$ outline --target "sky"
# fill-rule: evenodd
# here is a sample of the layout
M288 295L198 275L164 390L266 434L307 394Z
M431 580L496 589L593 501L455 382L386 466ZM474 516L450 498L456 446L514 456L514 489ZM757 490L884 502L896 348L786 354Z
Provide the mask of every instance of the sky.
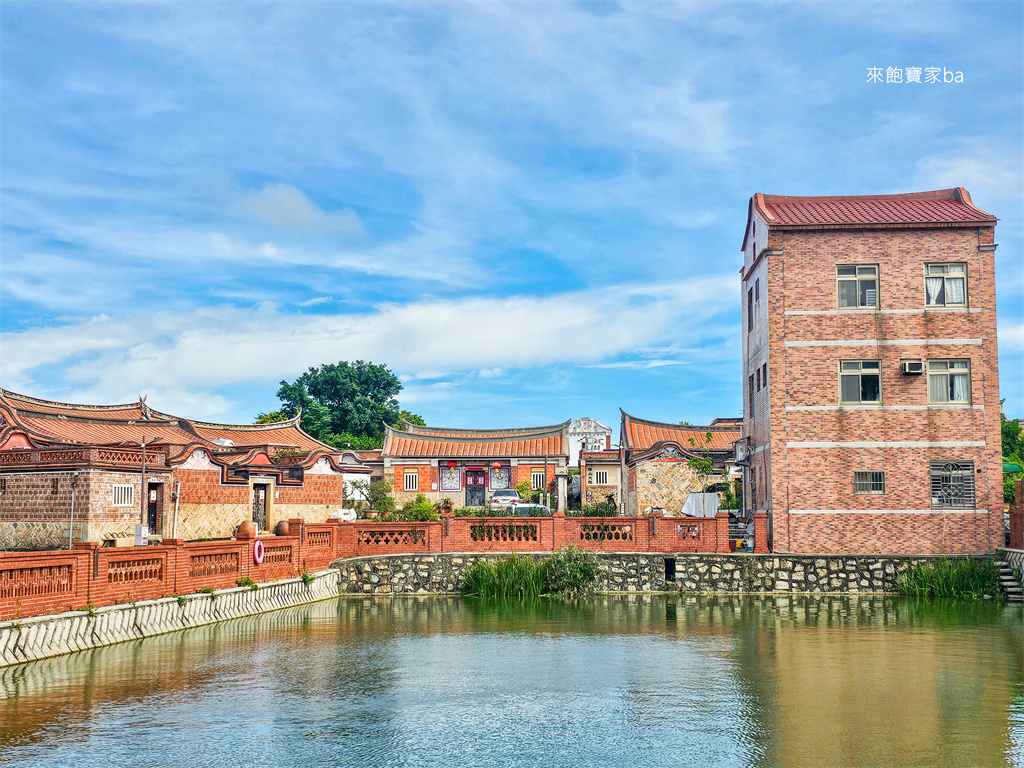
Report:
M880 194L965 186L978 206L998 217L996 266L1001 395L1010 418L1024 416L1024 183L1022 179L1022 3L1014 2L536 3L22 3L5 0L0 10L0 386L34 396L82 403L121 403L146 395L152 408L193 418L242 423L278 407L277 385L320 363L361 359L388 365L404 382L401 405L436 425L493 427L546 424L589 415L617 429L620 409L645 419L699 423L742 413L739 266L748 198L755 192L797 195ZM962 82L868 82L872 67L962 71Z

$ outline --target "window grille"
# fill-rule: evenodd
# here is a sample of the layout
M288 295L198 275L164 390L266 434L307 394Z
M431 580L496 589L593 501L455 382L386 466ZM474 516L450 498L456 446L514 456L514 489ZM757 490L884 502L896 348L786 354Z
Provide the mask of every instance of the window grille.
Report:
M418 471L410 471L406 470L404 474L404 491L418 491Z
M930 463L931 508L950 508L971 509L975 507L975 476L974 462L938 461Z
M546 483L546 473L542 470L536 470L531 472L531 486L532 490L543 490Z
M133 506L133 486L129 484L112 485L112 502L113 506L125 507L126 506Z
M854 473L854 492L858 494L883 494L886 492L885 487L885 472L871 471L858 471Z
M596 470L595 473L595 485L608 485L608 470Z
M878 265L839 265L836 272L838 299L838 306L842 309L878 309Z

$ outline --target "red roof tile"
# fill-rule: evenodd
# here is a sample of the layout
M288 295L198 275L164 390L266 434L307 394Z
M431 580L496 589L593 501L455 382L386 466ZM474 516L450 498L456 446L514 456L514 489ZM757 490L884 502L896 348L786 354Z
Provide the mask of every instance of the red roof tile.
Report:
M732 451L734 442L741 437L740 429L735 427L678 425L642 420L623 413L623 438L629 450L636 451L646 450L661 442L673 442L685 449L693 448L690 442L692 438L697 449L705 447L705 440L707 433L711 432L711 441L706 446L709 451Z
M825 225L872 225L895 224L941 225L956 224L996 224L996 218L974 206L967 191L961 187L936 191L887 195L818 197L804 197L758 194L751 199L751 207L770 227L819 227Z
M519 429L482 431L418 427L418 432L401 431L388 428L383 455L390 457L453 457L476 458L566 456L566 432L568 421L560 425Z

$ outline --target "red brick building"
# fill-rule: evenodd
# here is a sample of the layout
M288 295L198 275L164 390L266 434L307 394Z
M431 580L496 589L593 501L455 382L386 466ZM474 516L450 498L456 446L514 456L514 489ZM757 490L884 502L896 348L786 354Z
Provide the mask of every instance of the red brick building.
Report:
M253 519L260 530L273 530L277 522L295 517L321 523L343 505L344 481L367 476L369 471L355 459L319 442L301 430L296 419L268 425L233 425L208 423L171 416L149 408L144 401L123 405L91 406L52 402L0 390L0 549L43 549L68 545L69 539L110 542L133 536L135 523L145 522L154 536L192 539L230 536L240 521ZM143 442L145 446L145 473L143 469Z
M964 188L931 192L857 197L791 197L757 194L751 199L743 245L743 329L745 505L748 511L769 512L773 550L780 552L922 553L985 553L1000 543L1003 531L994 265L994 217L976 208Z
M495 490L510 489L527 479L534 490L548 490L552 495L548 506L564 510L568 456L567 433L570 421L551 426L488 430L443 428L408 424L401 430L388 427L381 458L384 476L392 485L394 496L399 505L412 500L420 493L435 502L448 498L456 508L484 506Z

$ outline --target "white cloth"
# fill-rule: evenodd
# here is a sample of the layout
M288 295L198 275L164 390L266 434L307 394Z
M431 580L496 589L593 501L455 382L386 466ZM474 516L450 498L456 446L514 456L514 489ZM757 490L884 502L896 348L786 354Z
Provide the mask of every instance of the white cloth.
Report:
M719 509L719 497L717 493L691 493L684 503L681 514L685 516L702 517L715 517Z

